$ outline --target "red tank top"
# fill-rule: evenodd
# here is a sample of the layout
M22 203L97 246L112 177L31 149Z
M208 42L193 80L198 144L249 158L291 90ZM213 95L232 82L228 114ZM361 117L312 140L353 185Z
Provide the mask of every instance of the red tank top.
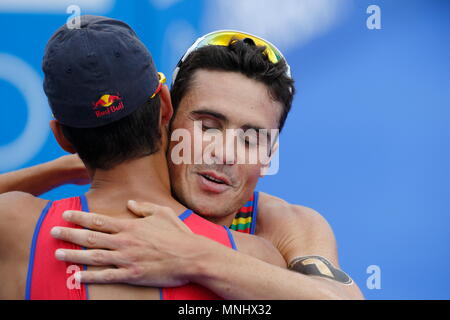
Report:
M33 237L30 253L25 298L36 300L89 300L88 286L84 284L77 284L73 276L76 272L87 268L84 266L57 260L54 256L56 249L85 249L79 246L53 238L50 234L50 230L55 226L78 228L82 227L66 222L62 217L63 212L67 210L80 210L89 212L86 196L82 196L49 202L43 211L37 223ZM236 250L233 236L227 227L214 224L195 214L191 210L187 210L178 217L195 233L205 236L226 246ZM188 284L183 286L171 288L160 288L160 298L170 300L191 300L200 299L204 300L223 299L207 288L194 284Z

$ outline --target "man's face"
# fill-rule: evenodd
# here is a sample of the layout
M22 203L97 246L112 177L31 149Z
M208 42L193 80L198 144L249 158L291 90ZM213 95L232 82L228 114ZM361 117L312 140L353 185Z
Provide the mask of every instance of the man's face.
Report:
M191 140L191 155L189 163L174 164L172 151L179 141L170 142L168 154L168 159L172 190L177 197L183 204L214 222L219 222L224 218L234 213L250 198L259 178L263 164L259 161L250 163L248 154L252 153L257 154L258 148L262 142L249 139L241 135L227 137L226 131L241 129L245 133L249 129L278 129L278 122L282 109L281 103L274 101L270 96L266 85L251 79L237 72L199 70L194 73L192 84L181 101L171 126L172 135L178 129L186 129ZM208 140L204 137L210 136L208 129L216 129L215 133L223 133L223 139ZM243 158L237 151L238 146L247 151L247 158ZM206 164L203 160L207 155L213 160L214 164ZM209 148L214 145L213 149Z

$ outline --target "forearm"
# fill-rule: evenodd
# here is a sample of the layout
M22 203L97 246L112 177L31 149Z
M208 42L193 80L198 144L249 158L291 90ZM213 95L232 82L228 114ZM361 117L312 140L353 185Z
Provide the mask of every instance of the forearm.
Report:
M211 239L191 232L188 228L170 208L158 206L154 204L138 204L130 201L128 208L134 212L147 212L150 216L140 219L119 219L97 214L72 211L64 216L65 220L85 229L59 228L66 230L52 235L58 239L89 248L98 248L97 242L111 245L101 250L64 250L64 255L57 259L74 263L101 266L115 265L117 267L101 271L82 271L81 280L86 283L124 283L141 286L168 287L183 285L190 282L199 284L209 289L225 299L363 299L356 284L347 284L317 276L306 275L286 269L286 263L279 251L265 241L253 241L259 238L255 236L245 239L235 234L235 242L239 251L234 250Z
M64 166L61 164L65 161L62 156L59 159L27 168L3 174L0 175L0 194L13 191L20 191L32 194L38 196L52 189L76 179L81 174L69 166Z
M355 288L350 288L346 285L322 278L308 276L269 264L250 256L205 242L197 248L201 248L195 257L195 261L190 261L191 269L190 280L208 288L224 298L241 300L250 299L280 299L284 300L295 299L361 299L362 296L354 283Z

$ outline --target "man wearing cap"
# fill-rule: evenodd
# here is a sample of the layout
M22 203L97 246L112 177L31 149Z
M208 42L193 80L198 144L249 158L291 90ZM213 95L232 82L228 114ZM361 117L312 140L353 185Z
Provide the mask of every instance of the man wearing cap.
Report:
M255 234L267 240L279 250L291 271L228 250L208 241L191 245L189 250L198 258L193 260L179 258L177 262L178 268L165 273L166 279L177 278L180 270L190 270L188 280L204 285L225 298L244 299L361 298L359 290L349 277L337 267L337 256L333 234L325 220L316 212L308 208L291 205L278 198L262 193L252 193L264 164L255 165L220 162L221 155L213 154L216 162L212 165L175 164L169 161L172 190L178 199L209 220L219 224L230 226L238 231ZM230 32L202 37L190 49L178 65L172 89L172 97L175 113L170 130L186 129L195 136L195 121L202 121L204 132L211 128L218 130L235 129L282 128L292 101L293 89L288 68L280 52L269 43L257 37ZM129 262L140 271L132 275L130 266L116 265L122 273L112 270L100 272L82 272L82 281L108 283L121 282L143 285L156 285L158 274L141 262ZM66 251L66 256L59 259L92 264L87 252ZM134 210L137 214L146 215L161 211L173 215L174 211L148 204ZM91 225L86 225L87 216L79 213L73 213L70 221L85 227L102 231ZM142 261L154 261L162 251L148 248L144 241L139 245L148 249ZM83 172L75 160L72 169L66 170L78 179L84 179ZM158 240L164 245L164 238L147 232L148 245ZM227 40L220 46L200 45L209 40L215 43L219 37ZM80 233L75 230L58 238L74 242L71 238ZM107 252L103 251L105 258L101 265L114 264ZM180 243L189 243L184 237L170 236ZM132 232L121 232L130 239L138 239ZM74 159L64 158L58 162L71 163ZM175 143L171 143L169 151L173 151ZM170 285L169 281L161 285Z
M275 249L260 244L259 239L235 232L205 220L172 198L165 152L168 141L165 127L170 121L173 111L167 87L162 85L163 76L156 72L151 55L130 27L121 21L98 16L82 16L80 29L70 29L65 25L57 30L47 44L42 66L45 74L44 89L56 120L51 120L51 128L58 143L65 151L78 154L85 164L92 186L85 195L54 201L47 201L21 191L0 194L0 282L0 299L68 299L72 300L95 299L220 299L214 292L188 281L187 276L165 279L163 273L177 267L175 256L162 267L152 287L142 287L122 284L94 285L81 284L76 276L80 270L104 270L102 249L108 246L112 249L134 247L135 242L126 240L117 242L113 234L133 229L134 235L155 229L174 235L174 241L179 233L190 243L209 241L215 245L227 247L232 251L238 246L243 253L252 254L273 264L284 265L284 261ZM98 211L106 214L101 217L90 213L90 227L108 233L112 238L107 239L94 237L89 230L79 229L87 238L69 236L68 228L78 228L68 221L70 217L62 214L68 210ZM145 219L137 219L126 206L139 211L139 206L134 202L128 203L129 199L152 202L169 210L171 214L158 214ZM88 267L83 263L73 263L55 259L55 251L59 250L59 258L64 256L61 250L78 251L86 246L93 249L85 251L97 262ZM169 253L172 247L183 252L183 246L175 242L167 248ZM56 239L67 235L74 244ZM115 225L115 221L126 222L127 228L120 224ZM168 287L159 289L157 282ZM116 256L116 264L123 258ZM259 252L272 252L265 256Z

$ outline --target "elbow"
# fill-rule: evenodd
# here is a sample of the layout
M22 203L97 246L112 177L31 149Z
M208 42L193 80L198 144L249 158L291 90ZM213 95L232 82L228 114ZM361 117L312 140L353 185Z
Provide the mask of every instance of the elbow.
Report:
M348 300L348 296L347 298L342 292L336 292L336 290L334 290L327 288L320 288L316 298L318 300Z
M315 299L322 300L364 300L364 297L357 285L353 283L354 284L348 285L344 285L322 286L318 287L317 298Z

